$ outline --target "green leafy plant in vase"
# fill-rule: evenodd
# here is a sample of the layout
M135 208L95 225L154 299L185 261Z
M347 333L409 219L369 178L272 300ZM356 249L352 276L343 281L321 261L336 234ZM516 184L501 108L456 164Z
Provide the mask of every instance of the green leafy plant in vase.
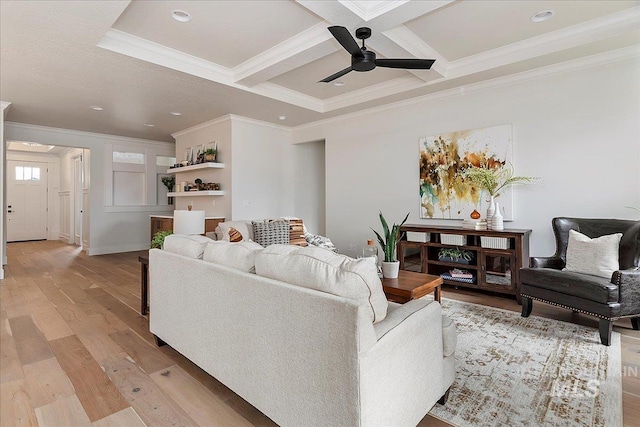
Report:
M207 162L215 162L216 160L216 150L212 148L211 148L204 150L204 160Z
M397 259L397 244L401 238L399 230L402 225L408 220L409 212L400 224L393 224L391 228L389 228L388 224L381 211L379 215L383 230L383 235L382 235L372 228L384 253L384 259L382 265L383 277L388 278L398 278L399 261Z
M161 179L162 183L165 185L169 192L172 192L175 185L175 176L163 176ZM173 204L173 197L168 197L168 204L171 205Z
M168 231L159 231L155 233L151 242L151 246L152 250L153 248L162 249L164 241L165 238L173 233L172 229Z
M487 224L488 228L492 228L492 217L497 213L500 218L499 227L493 227L495 230L503 230L502 217L495 199L499 196L502 189L511 185L532 183L538 180L538 177L520 176L516 176L512 164L503 166L498 162L495 167L490 167L486 164L482 164L480 167L472 166L464 172L464 176L471 185L485 191L489 194L490 198L486 216Z
M469 264L473 257L473 252L457 247L455 248L442 248L438 253L438 259L441 261L448 261L456 263L465 264Z

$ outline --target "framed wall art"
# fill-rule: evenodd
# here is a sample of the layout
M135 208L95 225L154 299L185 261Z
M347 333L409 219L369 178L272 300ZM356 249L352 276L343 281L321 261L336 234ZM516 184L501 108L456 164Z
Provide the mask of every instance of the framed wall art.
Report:
M485 212L488 201L488 194L471 185L465 178L465 171L472 166L480 167L499 168L509 167L512 163L512 125L501 125L487 128L452 132L420 138L419 167L420 218L429 219L454 219L459 220L469 218L472 211ZM497 199L505 220L513 220L513 197L511 188L504 188Z

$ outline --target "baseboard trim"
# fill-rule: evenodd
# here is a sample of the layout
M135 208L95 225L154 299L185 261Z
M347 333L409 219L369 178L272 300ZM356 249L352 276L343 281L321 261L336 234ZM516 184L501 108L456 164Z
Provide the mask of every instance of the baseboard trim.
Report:
M106 247L90 248L86 251L89 256L117 253L139 251L143 250L147 250L151 247L148 243L146 244L138 244L122 245Z

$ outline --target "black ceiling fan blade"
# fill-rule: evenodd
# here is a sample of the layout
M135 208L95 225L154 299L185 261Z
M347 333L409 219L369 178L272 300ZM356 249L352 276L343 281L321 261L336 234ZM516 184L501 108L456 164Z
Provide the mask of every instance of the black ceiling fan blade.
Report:
M348 67L318 82L323 82L327 83L332 81L352 71L352 67Z
M360 48L350 33L345 27L339 26L332 26L327 28L339 43L353 56L362 57L364 56Z
M432 59L376 59L375 64L380 67L394 68L411 69L422 69L426 70L430 69L433 64L436 61Z

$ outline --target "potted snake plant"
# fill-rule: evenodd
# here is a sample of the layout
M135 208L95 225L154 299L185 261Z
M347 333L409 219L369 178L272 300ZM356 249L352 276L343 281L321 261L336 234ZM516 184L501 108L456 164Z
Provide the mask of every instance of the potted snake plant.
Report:
M400 224L394 224L390 229L386 220L381 212L379 212L380 221L382 225L384 237L372 228L384 253L384 259L382 263L382 267L383 277L393 279L398 278L399 262L397 259L397 244L401 238L399 230L402 225L408 220L409 212Z

